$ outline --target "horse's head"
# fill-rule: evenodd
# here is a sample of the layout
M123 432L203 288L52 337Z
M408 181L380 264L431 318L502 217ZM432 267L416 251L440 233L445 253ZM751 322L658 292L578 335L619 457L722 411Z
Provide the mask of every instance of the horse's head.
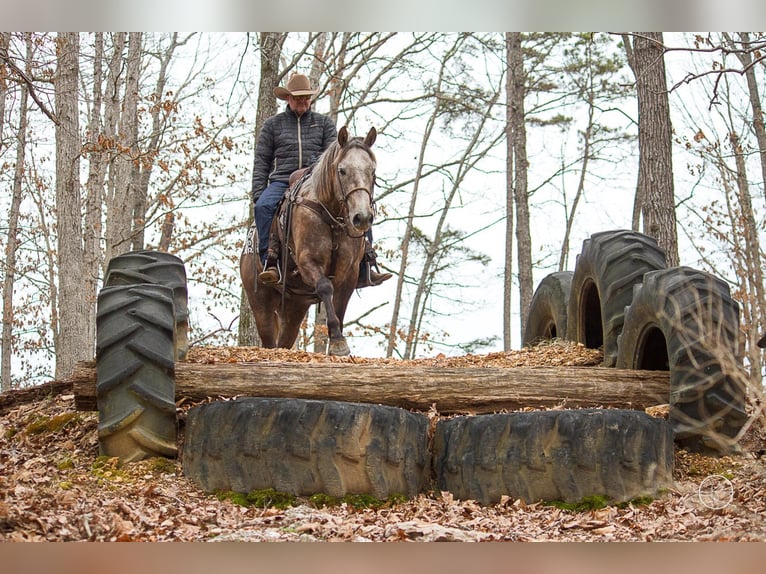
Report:
M347 210L347 227L350 234L364 234L372 226L374 217L374 187L376 163L375 156L371 149L377 135L375 128L371 128L365 138L349 138L348 129L344 126L339 130L337 140L339 150L335 164L338 186L336 190L337 199L344 203Z

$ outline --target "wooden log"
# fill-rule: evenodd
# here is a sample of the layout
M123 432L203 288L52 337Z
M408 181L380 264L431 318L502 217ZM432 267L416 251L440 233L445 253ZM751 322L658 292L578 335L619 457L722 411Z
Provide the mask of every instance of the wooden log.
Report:
M52 381L31 387L18 389L14 389L0 393L0 414L19 405L62 394L72 393L72 381L66 380L64 381Z
M639 409L669 402L669 372L624 370L599 367L539 367L487 368L473 367L457 368L338 364L251 363L204 364L177 362L176 367L176 398L194 400L241 396L314 399L379 404L424 411L434 405L439 413L487 413L525 408L578 407L607 407ZM79 410L96 410L96 371L94 362L78 364L74 374L75 404Z

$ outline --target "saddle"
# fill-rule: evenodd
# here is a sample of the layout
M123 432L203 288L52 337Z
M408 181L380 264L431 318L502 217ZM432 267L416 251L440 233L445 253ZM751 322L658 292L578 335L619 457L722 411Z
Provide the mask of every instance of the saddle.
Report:
M284 284L285 280L283 273L288 264L289 248L284 251L281 238L287 236L293 209L296 203L298 191L305 180L310 176L313 165L292 172L288 179L288 188L277 205L276 210L269 233L269 239L266 264L264 271L260 275L262 280L270 284Z

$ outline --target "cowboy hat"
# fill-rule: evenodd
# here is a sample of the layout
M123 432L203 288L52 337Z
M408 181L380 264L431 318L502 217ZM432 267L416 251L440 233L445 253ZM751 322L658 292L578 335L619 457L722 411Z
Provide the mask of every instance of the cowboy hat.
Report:
M279 86L274 88L274 94L278 99L287 100L289 95L296 96L314 95L318 91L311 89L310 81L307 76L300 74L293 74L288 81L286 87Z

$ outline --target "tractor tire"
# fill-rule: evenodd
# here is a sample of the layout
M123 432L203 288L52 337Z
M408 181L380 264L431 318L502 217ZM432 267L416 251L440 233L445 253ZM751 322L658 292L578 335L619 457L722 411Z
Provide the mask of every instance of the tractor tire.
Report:
M726 453L734 449L735 438L747 420L745 409L745 387L738 341L739 325L739 306L731 297L728 285L722 280L708 273L686 267L678 267L647 273L642 284L635 286L633 299L625 314L625 322L618 344L617 368L670 371L670 418L678 445L694 451Z
M177 452L176 436L177 430L175 401L174 358L174 301L172 288L160 285L143 284L103 288L99 294L97 310L96 390L99 415L98 434L101 455L118 457L125 463L156 456L175 457Z
M175 356L176 360L184 360L188 351L188 335L189 323L187 281L185 268L182 260L176 256L166 252L158 251L143 250L123 254L111 259L106 270L104 285L108 286L138 284L148 283L169 286L173 291L175 306L175 335L176 345Z
M434 442L434 465L438 489L451 492L458 499L473 499L484 505L496 503L505 495L531 503L539 500L577 502L588 496L602 496L618 503L642 496L654 496L672 484L674 454L672 431L667 421L634 410L584 409L482 415L456 418L438 422Z
M631 303L633 285L641 282L645 272L666 268L666 255L653 238L627 229L597 233L584 241L582 251L578 256L573 274L567 312L567 339L583 344L588 348L596 349L603 347L603 366L615 367L617 355L617 339L623 327L625 307Z
M524 332L523 346L530 346L545 340L549 340L557 338L565 338L567 334L567 309L570 293L573 272L568 271L550 273L541 282L536 289L532 298Z
M306 496L321 493L336 497L352 494L369 494L383 500L395 493L411 497L421 492L430 479L430 455L427 447L428 417L389 406L330 401L266 398L244 398L233 401L212 403L192 408L187 415L184 448L184 473L204 491L229 490L242 493L269 488L299 496Z

